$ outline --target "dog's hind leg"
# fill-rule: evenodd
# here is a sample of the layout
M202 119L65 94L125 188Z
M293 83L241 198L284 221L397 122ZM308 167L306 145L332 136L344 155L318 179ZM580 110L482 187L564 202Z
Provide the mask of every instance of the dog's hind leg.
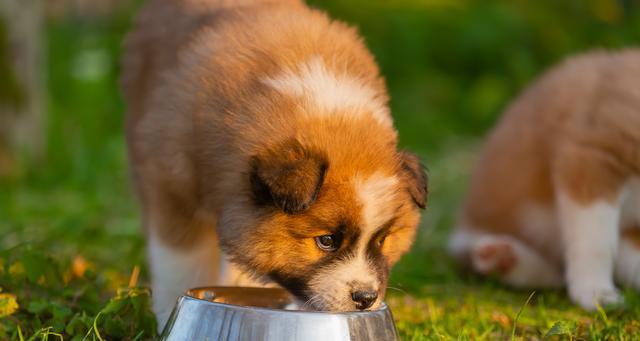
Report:
M640 292L640 227L623 231L615 263L615 278L618 283L623 286L632 288Z
M621 217L621 238L617 256L615 262L615 279L619 285L640 291L640 180L637 178L629 182L627 191L625 195Z
M456 232L451 240L450 249L454 254L459 256L463 254L474 271L483 275L495 275L503 282L508 285L519 288L554 288L563 286L563 279L561 271L537 252L519 240L511 236L474 232L460 229Z
M501 235L485 235L476 240L471 251L471 259L474 269L481 274L495 274L505 283L511 286L519 288L554 288L563 286L563 280L561 271L534 250L515 237Z

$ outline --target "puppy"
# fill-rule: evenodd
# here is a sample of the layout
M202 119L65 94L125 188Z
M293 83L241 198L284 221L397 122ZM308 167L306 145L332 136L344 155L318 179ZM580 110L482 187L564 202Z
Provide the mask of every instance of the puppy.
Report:
M126 41L121 83L128 108L126 123L130 161L137 192L141 202L143 223L147 238L155 311L161 326L166 320L178 295L188 288L203 285L276 284L290 291L305 309L337 311L375 309L383 299L390 268L412 243L426 199L426 177L416 155L397 150L397 138L387 104L387 92L375 62L354 29L296 1L150 0L141 11Z
M585 309L592 310L601 305L620 303L621 299L613 280L640 290L640 152L640 50L626 50L618 52L596 52L572 58L548 72L523 93L507 110L500 122L488 138L472 176L470 189L462 210L458 226L451 239L450 249L457 258L481 274L494 273L506 283L518 287L558 287L566 285L570 298Z

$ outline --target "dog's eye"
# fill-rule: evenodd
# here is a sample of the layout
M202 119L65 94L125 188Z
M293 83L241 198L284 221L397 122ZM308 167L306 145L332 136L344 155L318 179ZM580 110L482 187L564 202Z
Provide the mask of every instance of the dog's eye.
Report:
M341 242L341 237L337 234L332 234L330 235L325 235L319 236L315 238L317 246L322 250L325 251L333 251L337 250L340 246Z
M379 237L377 241L377 243L378 247L382 247L384 244L385 240L387 236L388 235L384 235L380 237Z

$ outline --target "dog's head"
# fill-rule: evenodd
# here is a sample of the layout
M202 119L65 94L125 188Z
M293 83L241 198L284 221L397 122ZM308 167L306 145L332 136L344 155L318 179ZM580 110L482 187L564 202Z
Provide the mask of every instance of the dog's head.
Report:
M220 221L226 226L220 232L223 247L236 263L260 276L269 278L293 293L305 309L337 311L372 309L379 305L385 293L390 268L410 246L418 225L420 208L424 208L427 191L426 176L417 157L410 153L393 150L386 154L341 156L339 152L328 152L319 147L306 146L292 138L265 150L250 158L247 177L247 195L236 202L230 201Z

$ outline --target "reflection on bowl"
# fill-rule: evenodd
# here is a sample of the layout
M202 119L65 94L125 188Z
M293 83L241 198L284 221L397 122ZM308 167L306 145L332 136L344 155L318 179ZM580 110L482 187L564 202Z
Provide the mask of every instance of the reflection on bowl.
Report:
M277 288L231 287L212 287L208 288L199 288L188 290L185 295L192 297L213 302L249 307L267 308L274 309L284 309L291 304L292 300L290 296L286 291Z
M187 340L234 341L322 341L398 340L391 312L384 303L379 310L334 313L292 310L282 310L293 301L288 293L282 289L268 288L217 287L191 289L179 298L172 314L161 335L160 340L182 341Z

